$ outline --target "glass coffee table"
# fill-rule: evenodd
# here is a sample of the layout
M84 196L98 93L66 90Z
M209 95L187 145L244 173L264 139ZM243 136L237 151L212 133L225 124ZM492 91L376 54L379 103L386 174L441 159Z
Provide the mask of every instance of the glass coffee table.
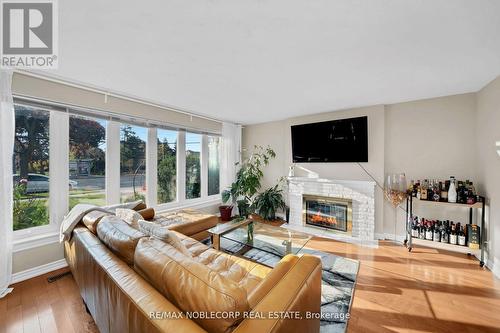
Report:
M208 233L211 235L213 247L218 250L224 250L222 243L238 243L241 247L237 254L241 254L252 249L257 249L275 255L282 257L288 254L297 254L306 244L312 237L307 234L286 229L278 226L274 226L247 219L247 220L227 222L208 229Z

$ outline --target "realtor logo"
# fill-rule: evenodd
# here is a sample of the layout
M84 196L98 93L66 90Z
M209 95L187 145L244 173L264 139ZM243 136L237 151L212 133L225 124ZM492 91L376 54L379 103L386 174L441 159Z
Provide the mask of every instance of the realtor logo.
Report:
M33 0L29 2L24 2L16 0L1 0L2 33L1 64L1 68L27 68L44 69L57 68L57 3L53 0Z

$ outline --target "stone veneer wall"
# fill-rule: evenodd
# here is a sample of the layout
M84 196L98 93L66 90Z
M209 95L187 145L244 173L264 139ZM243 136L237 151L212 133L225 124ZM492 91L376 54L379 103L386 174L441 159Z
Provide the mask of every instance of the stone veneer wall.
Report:
M361 241L366 240L370 241L375 239L375 203L374 199L375 193L375 183L366 181L339 181L314 178L308 178L292 177L288 179L288 194L290 210L290 226L298 228L304 227L303 218L303 194L315 195L336 198L348 199L352 200L352 216L353 220L352 233L352 238ZM324 230L318 228L318 235L324 234ZM313 228L307 228L309 233ZM319 230L323 230L320 234Z

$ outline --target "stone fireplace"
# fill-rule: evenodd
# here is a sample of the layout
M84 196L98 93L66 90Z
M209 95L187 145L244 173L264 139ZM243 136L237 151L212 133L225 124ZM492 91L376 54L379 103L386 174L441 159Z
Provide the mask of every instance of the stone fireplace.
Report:
M375 233L375 183L370 181L350 181L303 177L288 177L288 195L290 211L288 224L283 225L283 227L311 234L317 236L370 246L376 246Z
M305 226L310 226L329 229L344 232L352 232L352 201L340 198L332 198L323 196L303 195L303 222Z

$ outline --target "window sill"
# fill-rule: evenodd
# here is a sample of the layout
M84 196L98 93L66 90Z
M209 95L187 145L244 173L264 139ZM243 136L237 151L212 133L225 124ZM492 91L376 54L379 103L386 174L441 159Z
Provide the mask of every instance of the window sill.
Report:
M59 242L59 231L52 231L50 232L40 233L35 235L24 237L14 240L13 245L13 251L14 253ZM200 198L188 200L181 203L177 202L159 205L155 209L160 212L170 211L174 210L190 208L201 208L213 205L221 204L221 200L220 195L216 195L201 199Z
M164 204L160 204L154 207L158 212L165 212L175 210L190 208L201 208L213 205L221 204L221 199L220 195L215 195L205 198L190 199L182 202L173 202Z
M59 242L59 232L55 232L51 232L35 235L14 240L13 245L13 251L14 253L42 246Z

